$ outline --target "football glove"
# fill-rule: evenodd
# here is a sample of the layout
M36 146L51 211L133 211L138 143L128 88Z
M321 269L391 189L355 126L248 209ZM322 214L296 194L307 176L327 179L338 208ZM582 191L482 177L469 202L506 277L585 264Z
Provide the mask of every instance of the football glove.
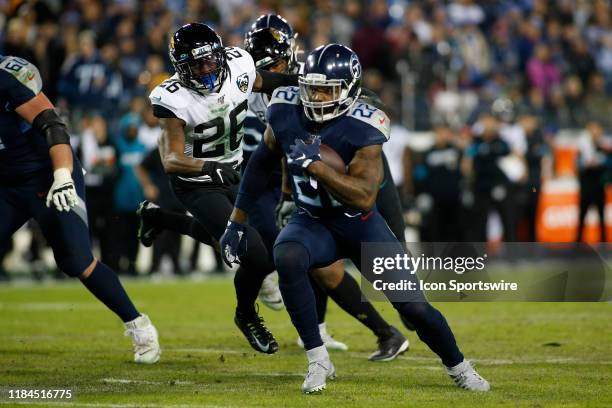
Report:
M233 263L240 263L240 257L246 253L247 246L246 227L245 225L229 221L228 222L226 229L220 240L220 251L223 259L226 264L231 267Z
M64 211L69 212L71 208L75 206L78 202L78 198L70 170L66 168L59 168L53 172L54 180L51 187L48 192L46 199L46 206L50 208L53 204L58 211Z
M276 221L276 227L280 230L285 227L288 223L290 218L294 211L296 207L291 195L283 192L281 199L277 205L275 209Z
M306 144L302 139L295 139L295 143L290 146L290 153L287 162L289 166L295 169L298 168L305 171L309 165L315 161L321 160L320 151L321 140L319 137L315 137L310 144Z
M238 184L240 180L240 174L235 170L234 170L230 164L207 160L204 163L202 169L202 175L209 175L213 181L217 184L229 186L230 185Z

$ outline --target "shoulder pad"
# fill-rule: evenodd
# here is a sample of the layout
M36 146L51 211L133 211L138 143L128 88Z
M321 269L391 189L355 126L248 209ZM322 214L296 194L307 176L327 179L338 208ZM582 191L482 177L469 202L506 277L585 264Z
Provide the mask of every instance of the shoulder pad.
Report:
M350 110L347 116L365 123L380 131L388 141L390 135L390 120L385 112L373 106L361 101L357 101L353 107Z
M241 48L237 47L225 47L226 55L228 63L235 62L239 63L247 68L251 68L251 64L254 71L255 65L251 55L246 51Z
M7 72L13 76L22 84L31 90L36 96L42 89L42 79L38 69L33 64L26 60L18 57L8 56L3 59L0 63L0 70Z
M299 88L296 86L290 86L288 87L280 87L275 89L270 100L269 105L280 103L297 105L300 103L299 92Z
M160 105L172 111L178 117L182 117L181 112L187 108L189 103L189 98L186 97L185 93L189 91L178 81L174 78L171 78L164 81L159 85L153 89L149 96L150 102L155 105Z

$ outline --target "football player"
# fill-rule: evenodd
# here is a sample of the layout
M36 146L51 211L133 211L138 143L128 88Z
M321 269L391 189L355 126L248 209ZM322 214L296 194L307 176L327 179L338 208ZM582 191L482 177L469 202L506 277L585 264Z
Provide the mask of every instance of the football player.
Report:
M288 163L294 199L298 208L274 244L274 261L279 275L281 292L290 316L304 343L309 365L302 389L304 393L318 392L325 388L327 379L335 377L335 370L318 330L314 296L307 277L313 267L330 264L339 259L348 258L361 267L361 242L383 242L395 253L404 253L404 248L389 228L375 206L377 192L382 176L381 148L387 137L389 122L385 113L367 104L357 101L361 90L361 66L357 55L348 48L335 43L316 48L308 57L298 87L285 87L275 90L266 113L268 124L263 141L251 157L243 178L230 221L220 242L222 255L230 262L236 262L248 248L245 238L247 217L254 203L268 181L268 174L277 161L284 156ZM415 291L402 300L391 302L398 312L414 325L418 335L440 358L457 385L468 390L488 391L489 385L464 358L443 315L428 303L421 292ZM335 150L348 165L348 174L341 174L322 162L320 154L321 141ZM406 269L386 276L394 281L399 279L416 282L416 277ZM366 278L372 279L372 271L361 270Z
M87 289L124 321L126 335L132 336L135 363L154 363L158 361L161 353L156 330L147 316L139 313L126 293L115 272L93 257L89 239L82 167L72 152L66 126L54 109L52 104L42 91L42 80L38 70L34 65L23 59L9 56L0 56L0 103L3 108L0 112L0 212L0 254L8 244L13 233L32 217L37 221L53 252L58 268L71 277L78 277Z
M286 75L257 70L251 56L241 48L223 46L221 39L213 29L204 24L192 23L182 27L173 34L170 44L170 57L176 73L153 90L150 95L153 111L163 130L159 144L160 154L165 171L169 175L174 192L183 205L194 217L166 211L146 201L139 210L141 221L140 235L144 245L149 244L160 229L170 229L193 237L198 241L215 245L223 233L238 190L240 176L238 170L242 161L242 141L249 97L253 91L270 93L278 86L297 84L297 75ZM278 344L255 309L255 301L264 278L275 269L272 261L257 231L249 226L244 232L250 244L236 273L234 281L237 298L237 305L234 320L253 348L258 351L271 354L278 350Z
M372 361L390 361L408 349L409 342L397 329L390 325L379 315L370 302L362 300L361 292L358 284L350 274L344 272L344 266L341 260L328 267L313 270L309 276L316 281L311 283L316 299L318 323L322 339L328 349L348 350L347 345L334 339L327 331L325 317L327 294L342 308L369 328L377 336L379 349L368 357ZM282 73L299 73L300 65L297 60L296 34L290 24L280 16L272 14L259 16L245 36L245 50L251 54L257 68ZM274 210L280 202L282 179L280 161L271 174L265 190L261 192L249 215L249 225L255 228L261 235L270 255L279 230L276 223ZM243 170L250 156L261 140L266 124L265 114L270 98L263 93L253 93L249 98L249 108L245 122L244 151ZM282 301L280 294L275 295L277 286L267 284L267 277L261 290L269 296L260 299L273 308L275 299ZM286 216L290 215L295 207L290 194L284 193L282 203L279 207ZM398 197L396 197L398 211L402 220ZM298 337L298 346L303 347L303 341ZM379 199L386 198L384 194L379 194ZM400 226L403 235L404 225Z

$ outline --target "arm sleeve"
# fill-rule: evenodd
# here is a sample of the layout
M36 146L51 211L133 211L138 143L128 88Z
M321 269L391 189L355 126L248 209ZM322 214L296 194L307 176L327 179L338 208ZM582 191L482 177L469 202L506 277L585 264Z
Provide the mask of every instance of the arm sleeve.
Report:
M261 89L257 92L265 93L269 95L273 93L276 88L290 86L298 86L298 74L287 74L275 73L263 70L256 70L260 75L262 79L262 84Z
M265 143L259 143L258 147L253 153L250 158L242 178L239 191L235 203L235 207L244 211L248 214L251 209L253 204L267 185L272 172L276 167L281 158L269 149Z
M169 109L163 106L155 104L152 105L153 109L153 113L155 117L160 118L178 118L174 112L173 112Z

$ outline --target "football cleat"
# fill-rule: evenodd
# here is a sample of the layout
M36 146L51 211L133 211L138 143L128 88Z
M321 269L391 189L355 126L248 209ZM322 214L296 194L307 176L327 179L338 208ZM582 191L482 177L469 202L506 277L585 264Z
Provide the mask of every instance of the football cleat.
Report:
M302 386L302 391L306 394L316 393L320 392L326 388L326 379L334 380L336 376L335 368L330 359L327 359L322 361L314 361L309 363L308 372Z
M452 379L453 379L457 386L466 390L473 391L485 392L490 390L490 384L476 372L472 365L469 361L464 360L463 362L454 367L450 368L447 367L447 372Z
M409 346L409 342L402 334L399 330L390 325L391 333L389 337L378 339L378 345L379 349L368 357L368 360L384 362L391 361L408 350Z
M143 200L139 205L137 212L139 219L138 240L146 247L151 247L161 230L155 227L151 221L152 210L160 208L159 206L147 200Z
M279 289L278 284L274 277L274 274L270 273L264 280L260 289L258 297L261 302L266 306L273 310L278 311L282 310L284 307L284 303Z
M330 349L342 351L346 351L350 348L346 344L335 339L327 332L326 327L326 323L319 324L320 335L323 342L327 349ZM298 337L297 342L298 346L302 348L304 347L304 343L300 337Z
M125 329L124 335L132 337L134 356L135 363L150 364L155 363L160 359L161 351L158 340L158 334L156 329L152 324L148 316L143 314L142 313L139 317L130 322L124 323Z
M236 310L234 321L235 323L242 332L252 347L259 352L268 354L272 354L278 351L278 344L274 337L265 326L263 318L256 313L251 317L247 317Z

